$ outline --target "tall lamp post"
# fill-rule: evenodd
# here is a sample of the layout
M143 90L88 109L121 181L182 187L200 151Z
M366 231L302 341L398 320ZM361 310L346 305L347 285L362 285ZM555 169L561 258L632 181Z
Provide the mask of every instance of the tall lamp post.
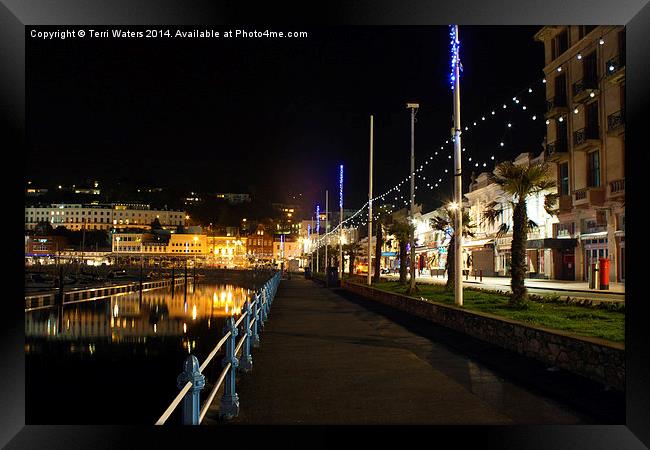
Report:
M320 272L319 271L319 258L320 236L320 206L318 203L316 206L316 273Z
M342 250L343 240L343 230L342 226L343 210L343 165L340 165L339 178L339 205L340 209L339 226L339 270L338 268L339 279L342 279L343 261L343 254Z
M411 191L410 206L410 212L409 217L412 229L410 235L410 283L409 292L413 292L416 286L415 279L415 241L414 218L414 207L415 203L414 199L415 181L415 168L414 145L414 136L415 116L420 104L415 103L407 103L407 108L411 110L411 137L410 176L411 180L410 187Z
M368 257L367 272L367 285L371 285L372 248L371 242L372 232L372 199L373 167L373 136L374 127L373 114L370 117L370 140L369 163L369 188L368 199L369 197L368 206L369 210L368 215L368 249L367 253ZM374 257L379 258L379 254Z
M329 196L328 194L328 190L326 190L325 214L325 250L325 273L326 279L327 281L328 261L328 244L329 238L327 234L328 234L329 225L328 216L328 200ZM326 284L327 286L327 282L326 280Z
M451 80L453 92L453 99L454 125L452 129L454 145L454 201L457 206L455 210L455 223L454 227L455 239L455 271L454 275L455 301L457 305L463 306L462 256L461 254L463 241L462 224L463 207L462 200L462 181L461 158L461 140L460 103L460 86L459 82L460 74L459 40L458 25L450 25L451 49Z

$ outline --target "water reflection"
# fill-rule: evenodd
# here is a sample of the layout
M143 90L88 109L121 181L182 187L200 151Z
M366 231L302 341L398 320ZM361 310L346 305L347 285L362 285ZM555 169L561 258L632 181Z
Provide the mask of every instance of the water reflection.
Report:
M203 330L213 328L215 319L220 323L227 317L239 315L245 302L253 294L249 289L229 284L203 284L196 286L178 286L174 292L167 288L117 295L94 301L73 303L41 310L25 312L26 353L38 351L38 345L33 345L35 341L76 341L69 348L69 353L84 352L91 354L95 352L94 342L113 343L146 342L147 338L180 337L182 348L189 353L196 347L196 337L205 334ZM222 331L220 326L211 331L215 333Z

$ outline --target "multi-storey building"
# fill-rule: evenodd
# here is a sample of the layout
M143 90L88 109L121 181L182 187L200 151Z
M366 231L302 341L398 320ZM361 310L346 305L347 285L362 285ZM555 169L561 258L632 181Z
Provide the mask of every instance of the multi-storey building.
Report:
M625 281L625 207L625 29L621 26L545 26L534 36L545 45L545 74L547 103L547 155L556 164L560 199L560 212L555 237L577 239L576 247L563 251L563 269L568 279L585 280L591 266L597 259L608 258L610 262L610 282Z
M247 246L247 237L231 236L207 236L208 251L210 256L210 260L219 266L234 267L243 267L247 265Z
M509 276L510 266L513 219L512 200L497 184L490 181L488 173L482 173L469 185L469 192L464 194L468 201L468 208L473 230L474 237L465 239L463 245L464 249L470 257L468 266L474 271L483 271L484 276ZM553 235L554 225L558 223L557 217L548 214L545 209L545 195L557 193L557 187L533 194L526 200L527 216L538 226L528 232L527 251L527 260L528 276L544 278L562 278L562 271L558 263L562 258L562 251L573 246L576 240L554 239ZM534 158L529 153L522 153L514 160L515 164L533 164L545 161L545 151ZM493 223L485 219L485 209L492 202L498 203L497 209L502 211ZM555 167L551 165L550 179L556 179ZM504 233L498 233L503 224L509 230Z
M114 233L112 236L112 251L114 254L159 256L204 256L208 254L210 250L208 244L206 235L198 234L192 234L172 233L159 240L153 233Z
M148 228L157 218L164 229L173 229L185 223L186 213L182 211L170 210L161 210L151 209L150 205L136 204L53 204L45 206L25 206L25 228L32 231L39 222L48 222L54 227L63 226L68 229L77 231L82 229L91 230L102 230L140 228Z
M273 233L268 231L263 224L258 224L255 232L249 235L247 241L247 254L250 260L260 263L263 262L270 262L273 258Z

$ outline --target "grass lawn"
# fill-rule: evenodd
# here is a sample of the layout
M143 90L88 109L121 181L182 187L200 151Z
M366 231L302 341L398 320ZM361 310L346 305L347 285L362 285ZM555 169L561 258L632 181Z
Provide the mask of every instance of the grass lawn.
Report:
M552 329L561 330L584 336L595 337L615 342L624 342L625 326L625 312L593 307L567 304L563 302L545 301L529 301L524 309L516 309L508 305L508 297L503 294L464 289L464 308L471 310L489 313L511 319ZM446 292L443 285L418 284L419 293L413 296L417 298L423 297L428 300L451 305L455 304L453 292ZM372 287L395 293L406 295L407 286L395 281L382 281L378 283L373 283Z

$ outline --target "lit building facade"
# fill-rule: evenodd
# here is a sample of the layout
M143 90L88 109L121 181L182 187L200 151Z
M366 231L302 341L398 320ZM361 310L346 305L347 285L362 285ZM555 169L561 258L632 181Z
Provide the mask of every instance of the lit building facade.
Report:
M115 254L132 255L163 256L205 256L210 253L206 235L198 234L191 234L171 233L165 238L158 240L150 233L114 233L112 236L112 252Z
M474 238L464 238L463 247L467 267L473 273L482 271L484 276L510 276L510 267L513 221L512 198L506 195L497 184L490 181L489 174L483 172L469 185L469 192L464 195L468 202L467 206L473 227ZM527 251L528 277L545 278L555 278L561 275L561 269L556 263L561 260L564 250L574 245L575 240L554 239L554 225L558 223L558 218L547 213L544 207L546 195L558 193L556 187L538 193L529 197L526 202L528 219L533 221L538 227L528 232ZM514 160L515 164L531 164L543 162L546 154L543 152L533 159L529 153L522 153ZM500 204L497 208L502 211L493 223L485 219L485 209L492 201ZM551 165L550 180L556 179L555 167ZM504 223L508 231L501 235L496 234Z
M535 39L543 43L545 48L545 74L547 105L547 155L556 164L560 199L560 212L555 237L576 239L575 247L565 250L562 256L562 272L565 279L585 280L591 265L602 257L610 260L609 282L624 282L625 278L625 79L625 29L621 26L545 26L535 35Z
M266 227L262 224L258 224L257 228L252 234L248 236L246 249L249 260L254 263L262 263L271 262L273 258L273 233L268 231Z
M210 261L219 266L223 266L228 268L235 267L244 267L248 265L247 252L247 238L234 236L208 236L207 241L209 257Z
M85 226L85 230L103 230L108 231L112 229L147 228L157 218L164 229L175 229L180 225L184 225L186 218L186 212L174 210L159 210L151 209L150 205L140 204L52 204L48 206L25 206L25 230L33 230L38 223L43 221L48 222L54 227L63 226L70 230L77 231L82 230Z

